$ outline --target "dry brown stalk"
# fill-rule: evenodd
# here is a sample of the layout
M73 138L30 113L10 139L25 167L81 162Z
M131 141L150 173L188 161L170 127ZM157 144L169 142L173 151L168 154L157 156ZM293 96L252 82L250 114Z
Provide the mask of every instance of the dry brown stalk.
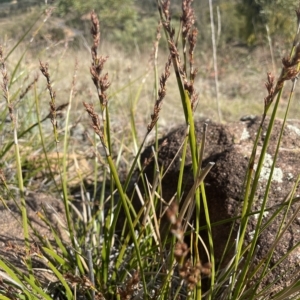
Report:
M163 25L168 34L169 34L170 40L173 40L175 33L175 29L172 27L171 26L170 6L170 0L166 0L162 2L162 3L159 7L159 9L162 13L165 19L165 20L163 23Z
M0 47L0 65L1 71L3 78L2 89L4 93L4 97L6 97L6 95L8 92L8 85L9 79L8 75L5 61L3 55L4 57L3 49L1 45Z
M49 67L48 63L45 63L45 64L40 61L40 69L42 73L45 77L47 82L47 88L49 92L51 101L50 102L50 114L49 114L51 122L53 126L54 134L55 134L56 142L58 142L57 135L57 123L56 116L57 118L56 98L56 94L54 90L52 88L50 76L49 71Z
M69 102L62 104L57 107L56 108L56 116L61 117L63 115L63 111L69 104ZM47 119L51 118L52 114L51 112L42 120L40 121L42 122L46 119Z
M101 140L102 142L103 137L103 133L100 124L100 120L99 116L95 113L95 110L93 104L89 104L85 102L83 102L84 105L92 121L92 126L95 132L99 137Z
M90 116L92 121L92 126L95 132L100 138L102 144L105 149L107 157L110 153L108 147L106 136L107 131L106 116L106 112L108 100L108 96L106 92L110 85L107 72L104 76L101 76L104 66L105 62L107 61L108 57L99 56L97 51L100 43L100 23L96 14L93 10L91 13L91 23L92 21L91 33L93 37L93 44L91 48L92 62L90 69L90 72L92 76L92 79L96 88L102 111L102 119L103 125L101 129L100 124L100 120L99 116L95 113L94 106L85 102L83 103L87 112Z
M182 3L182 14L181 18L182 26L182 36L185 41L187 39L191 29L195 22L195 16L194 11L191 6L193 1L194 0L183 0Z
M28 84L24 91L20 94L18 102L19 101L21 101L26 95L33 86L38 80L39 76L37 75L36 75L33 80L33 81Z
M162 24L160 20L158 23L158 25L156 31L156 38L153 44L153 49L149 59L149 65L153 65L152 64L156 65L157 61L157 57L158 49L159 42L161 38L161 30Z
M99 20L94 10L91 14L91 23L92 21L91 33L93 37L93 44L91 48L92 60L92 64L90 68L90 74L91 72L93 82L97 89L98 97L102 107L107 107L108 97L106 91L109 87L111 83L109 82L107 73L103 76L101 76L105 62L107 61L108 57L98 56L97 50L99 46L100 42L100 25Z
M100 43L100 24L97 16L95 12L93 10L90 15L92 24L91 31L91 33L93 37L93 45L91 48L92 56L93 60L96 60L97 58L97 50Z
M202 265L201 261L198 260L195 265L187 256L188 256L190 250L188 246L184 241L184 234L182 224L182 220L178 216L178 204L172 202L167 211L166 214L171 224L171 231L179 241L175 245L174 256L178 264L179 272L180 277L184 280L190 290L194 289L199 281L201 280L201 274L208 276L211 274L211 266L209 263Z
M154 48L157 49L158 47L159 40L161 39L161 29L162 25L160 20L158 23L158 25L156 31L156 38L154 44Z
M166 64L164 72L161 76L160 79L160 88L158 92L158 97L155 103L153 111L153 114L151 114L151 121L148 125L147 127L148 133L151 131L157 122L159 118L159 113L161 109L162 102L166 94L166 84L168 79L170 75L170 66L172 61L170 55Z
M194 83L194 80L196 75L198 71L197 69L194 69L194 51L196 44L197 40L198 30L195 28L192 29L194 30L191 30L188 36L188 41L190 46L189 48L189 52L190 70L190 79L191 83Z
M278 93L283 87L285 81L294 80L299 75L300 63L300 42L299 38L300 34L300 8L296 9L298 29L293 43L294 49L292 56L287 56L282 59L282 63L283 65L281 73L274 88L274 76L271 75L271 73L267 73L267 81L265 85L269 94L264 98L265 106L265 111L264 116L267 109L271 104Z
M166 20L170 21L171 17L170 16L170 0L167 0L163 1L161 5L162 11L164 15Z
M180 56L176 45L174 41L173 40L169 40L169 50L172 57L172 59L176 61L179 67L180 61Z
M77 93L76 84L77 75L78 69L78 60L76 56L75 63L75 64L73 76L71 85L71 89L70 94L73 96L71 97L75 97Z
M171 232L177 239L180 243L180 244L184 244L183 239L184 241L184 234L182 225L182 221L178 216L178 204L173 202L172 202L168 208L166 212L166 215L168 219L171 224ZM188 249L185 250L189 251ZM180 250L178 249L177 249L178 251Z
M191 102L192 110L194 111L196 108L198 100L198 96L199 96L194 87L194 81L189 81L187 79L185 72L180 67L180 72L182 79L184 87L185 90L189 93L189 97ZM194 73L193 80L194 80L196 73ZM195 71L197 71L196 69Z
M184 89L188 91L191 102L192 109L195 110L197 105L198 95L194 88L194 81L198 70L194 68L194 50L196 45L197 37L198 32L196 28L193 28L195 21L195 15L194 11L192 7L193 0L183 0L182 3L182 17L181 15L182 29L183 49L184 57L186 52L186 41L188 41L189 47L189 66L190 64L189 81L188 78L188 73L185 64L182 69L180 66L180 71L183 79Z
M139 289L140 278L139 273L140 272L136 271L134 273L129 279L126 283L125 289L123 290L119 289L118 293L119 293L122 300L127 300L132 299L132 297L135 291Z
M106 156L110 156L110 154L105 138L103 130L100 125L100 119L98 115L95 111L93 104L89 104L85 102L83 102L84 106L92 121L92 123L91 125L95 133L99 136L101 143L104 148L106 152Z
M265 84L266 88L268 92L268 96L264 97L265 107L269 106L272 102L274 97L274 77L269 71L267 74L267 82Z
M7 70L2 46L0 46L0 67L2 75L2 80L1 87L3 92L3 96L7 104L11 121L14 122L15 120L13 112L13 105L10 103L9 98L9 87L8 89L9 83L9 78Z
M101 300L105 299L101 292L97 291L96 289L88 277L83 275L84 276L77 276L70 273L68 273L65 275L64 276L66 280L72 287L76 287L77 286L79 291L86 291L91 290L95 292L95 298L93 298L97 300Z
M296 45L294 55L291 57L287 56L282 59L282 63L283 65L281 73L274 88L274 76L271 75L271 73L267 73L267 80L266 85L265 83L268 92L268 96L266 96L264 100L265 102L265 106L269 106L273 101L278 92L283 88L284 82L290 80L294 80L299 74L300 52L300 44Z
M152 152L150 156L147 159L145 156L145 160L143 162L143 169L144 169L153 161L154 157L154 153ZM162 144L160 145L159 146L157 151L159 154L159 152L162 148L163 147L167 145L167 140L164 140Z
M197 73L197 69L194 69L194 51L196 44L198 31L193 26L195 22L195 16L194 11L191 5L192 5L193 0L184 0L182 3L182 14L181 18L182 28L182 35L184 50L183 48L184 58L186 51L186 40L189 44L189 63L190 65L189 80L186 68L186 64L182 67L180 64L180 58L178 49L177 44L174 39L175 34L175 30L171 27L170 23L171 19L169 9L169 1L164 1L159 7L160 11L164 18L163 25L168 35L169 50L170 52L174 68L178 81L181 81L184 89L189 93L189 97L191 102L192 109L195 110L196 106L197 106L198 96L194 88L194 81Z

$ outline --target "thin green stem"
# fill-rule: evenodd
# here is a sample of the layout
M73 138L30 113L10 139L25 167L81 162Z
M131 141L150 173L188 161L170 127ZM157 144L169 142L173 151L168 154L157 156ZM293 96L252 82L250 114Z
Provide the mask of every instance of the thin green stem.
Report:
M138 262L139 263L140 271L139 269L142 278L143 286L145 292L147 295L147 286L144 273L142 260L140 252L140 247L137 241L130 213L127 202L128 200L126 194L123 189L116 169L112 159L110 155L107 155L107 160L113 177L120 196L125 214L129 227L132 239L134 244Z
M252 186L251 191L249 198L249 203L247 209L248 214L251 209L255 196L257 189L260 176L270 139L275 120L276 115L278 107L281 97L283 88L278 93L270 120L265 138L257 166ZM246 232L247 225L249 218L245 218L242 222L240 237L238 245L238 252L236 258L235 269L237 269L238 263L240 257L241 251L243 245ZM252 257L248 256L246 261L245 266L242 270L241 275L240 273L239 283L234 292L234 297L238 296L241 290L247 273L250 265L247 265Z

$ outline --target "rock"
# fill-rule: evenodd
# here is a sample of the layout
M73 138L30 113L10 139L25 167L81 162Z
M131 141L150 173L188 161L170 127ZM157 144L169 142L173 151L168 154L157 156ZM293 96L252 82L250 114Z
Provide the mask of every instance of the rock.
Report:
M208 125L205 147L205 154L202 168L210 162L215 162L215 166L211 170L205 180L205 187L211 223L231 218L239 214L243 202L243 184L248 165L249 159L261 118L251 116L251 118L243 118L240 122L223 125L217 124L209 120L205 121ZM263 224L265 224L290 192L300 171L299 157L300 145L300 122L295 120L288 121L284 130L270 190L268 197L267 207L271 209L264 214ZM271 288L273 292L289 284L299 273L299 266L300 248L298 244L300 240L300 214L292 223L277 244L272 255L269 266L270 272L263 279L262 286L267 286L270 282L274 283ZM273 160L278 138L282 124L282 120L276 120L255 196L255 201L251 210L255 211L260 210L265 192L268 177ZM186 134L186 126L180 126L159 140L159 151L157 157L158 163L165 171L176 154ZM286 209L284 209L261 234L256 245L255 265L267 257L279 231ZM162 198L168 202L176 192L181 156L181 152L175 160L162 181ZM216 261L220 262L229 234L232 224L229 223L213 227L214 253ZM190 153L188 152L185 166L183 188L186 196L194 182L192 174ZM152 183L154 166L151 147L149 145L142 154L142 161L147 163L145 173ZM248 225L245 244L249 244L253 236L253 232L257 223L257 215L253 215ZM197 141L201 142L204 120L195 122ZM259 155L265 137L269 118L264 124L257 151ZM288 222L299 206L297 202L290 207L284 225ZM237 220L231 240L233 246L239 223ZM223 266L232 258L233 248L221 264ZM285 255L292 247L297 247L286 258ZM206 260L204 252L200 250L202 260ZM207 244L206 233L200 234ZM202 207L201 212L201 220L205 221ZM299 195L299 187L294 195ZM286 259L280 261L281 257Z

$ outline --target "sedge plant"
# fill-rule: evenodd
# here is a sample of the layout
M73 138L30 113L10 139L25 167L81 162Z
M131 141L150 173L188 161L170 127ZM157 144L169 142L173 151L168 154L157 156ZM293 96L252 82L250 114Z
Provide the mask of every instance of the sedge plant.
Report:
M204 184L205 179L213 165L202 166L205 149L206 135L209 130L205 124L201 141L197 141L194 114L198 104L198 95L195 85L197 70L195 66L195 50L198 32L191 0L183 0L179 28L175 29L172 22L170 0L156 1L160 20L157 29L151 65L144 74L115 91L110 92L114 83L110 81L110 71L105 72L109 56L99 55L101 23L95 13L91 12L91 62L90 68L91 83L96 93L96 103L85 100L81 108L85 113L94 131L87 138L94 154L93 177L94 190L90 193L83 175L78 171L80 190L80 205L75 202L69 185L68 160L70 149L70 121L76 95L78 62L75 63L74 74L67 103L58 106L59 92L51 75L51 63L39 62L40 71L44 78L42 90L47 90L50 96L48 112L45 117L41 116L40 101L43 93L39 91L37 75L22 94L19 90L11 97L6 60L2 48L0 52L2 79L2 90L12 130L5 134L6 140L0 151L1 160L12 160L11 151L14 147L13 159L16 163L18 196L12 192L5 175L4 164L0 167L1 193L13 199L20 210L25 243L25 273L4 257L0 257L0 292L4 299L178 299L268 299L273 286L259 287L263 277L270 272L268 258L256 265L251 265L255 252L255 245L259 236L277 216L299 200L295 195L299 177L282 205L278 206L268 222L263 223L263 214L270 209L266 205L281 138L299 71L300 46L296 38L289 58L283 60L283 69L276 83L274 77L268 74L267 91L262 119L245 176L243 205L241 215L211 224ZM64 218L57 221L65 234L61 233L48 217L46 205L39 207L37 215L44 226L48 228L51 238L39 232L33 225L28 216L19 139L29 136L34 133L50 174L50 181L64 208ZM160 112L167 97L167 83L173 70L175 74L178 93L186 125L186 136L176 154L181 160L176 193L172 199L164 199L162 189L164 178L169 166L165 169L158 164L158 155L160 148L158 137ZM284 84L288 80L294 80L277 146L261 209L257 212L252 209L260 175L275 119ZM240 225L236 239L236 251L225 270L218 269L215 262L212 228L228 222L233 223L237 221ZM125 89L130 89L130 136L116 137L114 131L113 101L118 96L122 97ZM140 140L136 119L141 93L152 67L154 71L154 103L152 113L147 116L148 123ZM19 102L32 91L37 122L24 128L18 127L16 112ZM153 181L147 178L145 170L148 162L139 161L144 147L153 131L155 131L151 160L153 164ZM189 192L184 191L183 181L185 162L189 148L191 153L193 184ZM159 77L157 62L158 50L162 30L168 42L165 65ZM287 299L299 291L299 284L295 279L290 285L277 293L273 299ZM254 237L251 243L245 247L245 239L249 218L254 215L258 216ZM296 211L290 221L284 218L273 245L268 254L272 256L274 249L291 222L298 216ZM34 264L36 258L52 276L52 282L47 284L38 277ZM267 114L272 111L262 151L258 152L258 142ZM199 251L203 229L208 233L208 245L204 245L208 258L208 263L204 264ZM134 150L125 158L128 163L125 176L120 172L125 150L130 152L129 139ZM59 175L55 177L49 158L49 147L55 154L55 165ZM66 108L65 127L60 131L57 118ZM200 208L204 210L206 226L200 228ZM46 136L44 125L51 120L52 132ZM12 74L14 78L26 54L23 54ZM137 91L133 96L133 82L140 82ZM11 55L24 39L24 36L8 54ZM209 288L203 286L203 278L209 278ZM192 227L190 223L194 209L197 213ZM166 221L168 226L166 235L162 228ZM10 210L1 194L1 202ZM298 36L300 15L297 9L298 25ZM0 129L4 131L4 122L0 122ZM251 284L254 278L258 278L255 284ZM190 245L185 241L189 235ZM20 101L14 102L19 94ZM2 120L7 116L1 114ZM253 164L257 161L256 170Z

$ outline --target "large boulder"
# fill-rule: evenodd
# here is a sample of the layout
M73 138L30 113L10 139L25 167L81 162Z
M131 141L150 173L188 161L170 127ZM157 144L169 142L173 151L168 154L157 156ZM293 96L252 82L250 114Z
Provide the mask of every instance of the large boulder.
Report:
M203 162L203 168L210 162L216 163L205 179L205 190L208 203L210 219L212 223L239 215L243 202L243 185L253 144L261 121L259 117L250 116L242 118L240 122L223 125L217 124L209 120L202 120L195 123L198 143L202 140L204 122L208 124L207 135L205 146L205 154ZM300 172L299 156L300 144L300 122L295 120L289 120L285 126L270 190L268 197L267 208L274 208L265 212L263 224L266 224L278 207L282 203L293 188L296 179ZM264 277L263 286L275 281L272 290L280 289L291 282L300 272L299 266L300 248L296 247L300 242L300 213L286 231L277 244L272 255L269 266L270 272ZM176 193L179 169L181 162L181 153L173 160L186 135L186 126L180 126L173 130L159 141L159 150L157 156L158 164L165 170L172 164L162 181L162 198L168 202ZM276 147L278 138L282 124L282 120L276 120L262 170L253 205L250 211L259 211L265 194L266 186ZM260 235L256 248L254 263L258 263L267 257L279 231L286 209L283 210ZM237 232L239 221L235 224L229 223L213 227L212 231L214 244L214 253L217 263L221 258L233 225L234 230L230 241L234 242ZM194 183L192 172L190 152L188 152L185 166L183 187L185 196L189 191ZM147 165L145 171L150 183L153 179L154 161L151 146L145 149L142 155L142 161ZM251 217L247 229L245 245L251 242L257 222L257 214ZM264 123L257 151L259 155L265 137L269 118ZM288 210L285 223L290 219L299 206L296 201ZM222 265L226 264L231 258L233 254L233 249L228 252ZM205 218L202 207L201 212L202 225L205 225ZM203 231L202 238L207 242L207 235ZM285 257L286 253L294 247L297 248ZM206 260L204 253L200 250L202 260ZM299 194L298 188L295 195Z

